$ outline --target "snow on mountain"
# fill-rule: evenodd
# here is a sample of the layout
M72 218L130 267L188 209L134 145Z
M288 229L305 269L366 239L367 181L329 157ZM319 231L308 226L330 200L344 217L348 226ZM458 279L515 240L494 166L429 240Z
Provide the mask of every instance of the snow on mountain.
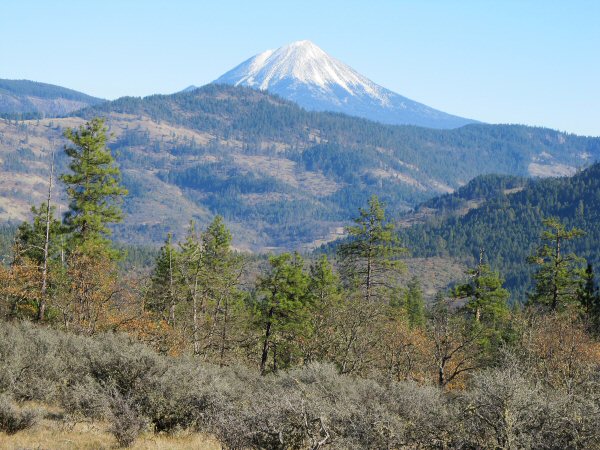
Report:
M444 113L409 99L380 86L373 82L342 62L332 57L309 40L297 41L275 50L268 50L249 59L217 79L215 83L245 86L267 91L293 101L307 109L319 111L334 111L391 124L407 124L439 128L455 128L475 121Z

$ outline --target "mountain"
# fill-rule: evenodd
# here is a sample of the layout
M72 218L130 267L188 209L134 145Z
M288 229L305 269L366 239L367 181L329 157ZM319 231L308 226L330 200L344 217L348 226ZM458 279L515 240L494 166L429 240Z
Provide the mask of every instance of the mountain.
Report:
M106 100L93 97L77 91L58 86L26 80L14 80L0 79L0 116L13 118L26 117L55 117L65 115L76 110L101 103Z
M305 40L295 42L275 50L268 50L249 59L218 78L214 83L249 87L267 91L292 101L309 110L318 111L332 111L365 118L387 124L407 124L435 128L456 128L475 121L448 114L409 99L380 86L357 72L342 62L330 56L312 42Z
M234 234L236 247L250 250L311 248L336 238L373 193L379 195L386 204L391 215L396 216L433 197L456 190L478 175L494 172L522 176L538 173L574 172L577 168L600 157L600 139L575 136L547 129L518 126L474 124L451 130L385 125L358 118L332 113L306 111L290 101L254 89L221 85L209 85L193 91L142 98L127 97L88 108L71 117L24 121L0 121L0 220L22 220L28 217L29 206L44 199L48 172L49 148L62 148L64 128L78 126L93 116L105 116L115 137L109 144L117 156L130 195L125 204L126 221L115 228L115 237L121 241L151 243L161 242L170 230L180 235L191 218L204 225L216 214L223 215ZM66 171L66 160L60 151L58 171Z
M414 256L425 257L450 255L473 260L479 256L480 249L484 248L486 256L492 267L500 271L506 278L506 283L520 300L524 300L526 291L531 285L531 275L532 269L526 260L538 244L544 218L557 217L569 227L577 227L585 230L586 236L565 244L565 251L575 251L597 267L600 263L600 164L596 164L570 177L525 180L509 176L491 175L478 177L455 192L431 200L418 207L414 213L403 218L404 223L411 223L411 217L418 216L420 223L402 230L401 237Z

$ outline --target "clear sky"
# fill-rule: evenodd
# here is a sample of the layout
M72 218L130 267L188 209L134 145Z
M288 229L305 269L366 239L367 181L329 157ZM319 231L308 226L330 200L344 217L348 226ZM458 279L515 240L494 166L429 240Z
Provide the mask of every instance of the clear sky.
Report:
M492 123L518 123L546 126L575 133L600 136L600 0L503 0L389 0L252 1L116 0L1 0L0 5L0 78L28 79L56 84L110 99L125 95L143 96L155 93L171 93L192 85L206 84L255 53L306 38L379 84L405 96L447 112Z

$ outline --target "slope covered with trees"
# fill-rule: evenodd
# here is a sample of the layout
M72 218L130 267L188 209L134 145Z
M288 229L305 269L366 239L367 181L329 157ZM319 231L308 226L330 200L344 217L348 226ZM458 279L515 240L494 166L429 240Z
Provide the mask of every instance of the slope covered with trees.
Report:
M478 258L481 248L485 251L486 258L492 266L506 276L506 283L521 301L525 299L525 291L531 287L533 267L527 263L527 258L535 249L546 218L556 217L569 228L575 227L585 231L582 237L565 242L565 252L574 251L597 267L600 263L600 164L596 164L571 177L525 180L495 176L479 177L457 192L425 203L423 207L437 208L446 212L438 217L434 216L423 223L402 230L401 235L414 254L419 256L448 255ZM478 206L463 214L459 214L471 200L479 200Z
M54 85L26 80L16 80L0 79L0 117L16 119L22 119L44 117L55 117L68 114L76 110L103 102L104 100L73 90Z

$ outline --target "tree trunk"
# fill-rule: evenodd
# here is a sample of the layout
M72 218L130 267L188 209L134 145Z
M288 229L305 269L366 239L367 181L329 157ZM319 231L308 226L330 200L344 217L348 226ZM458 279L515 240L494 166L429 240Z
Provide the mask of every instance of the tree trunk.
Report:
M554 274L553 287L552 310L556 310L558 306L559 289L558 282L558 276L560 260L560 251L561 253L560 244L560 237L557 231L556 244L555 272Z
M268 317L265 330L265 334L263 346L261 359L260 370L261 375L264 375L266 370L266 365L268 357L268 353L270 340L272 322L271 321L274 311L273 306L269 311Z
M54 151L53 149L52 154L51 168L49 180L49 184L46 204L47 208L46 219L46 228L44 248L44 257L42 273L42 280L41 295L37 318L38 321L43 321L45 316L46 303L47 287L48 257L49 249L50 227L50 222L51 218L50 209L54 168Z
M169 311L169 322L172 327L176 326L175 325L175 308L174 283L173 276L172 253L172 249L169 243L169 294L170 298Z
M227 321L228 319L228 301L227 296L224 300L223 322L223 326L221 332L221 340L219 360L219 365L221 368L224 364L224 358L226 342Z

